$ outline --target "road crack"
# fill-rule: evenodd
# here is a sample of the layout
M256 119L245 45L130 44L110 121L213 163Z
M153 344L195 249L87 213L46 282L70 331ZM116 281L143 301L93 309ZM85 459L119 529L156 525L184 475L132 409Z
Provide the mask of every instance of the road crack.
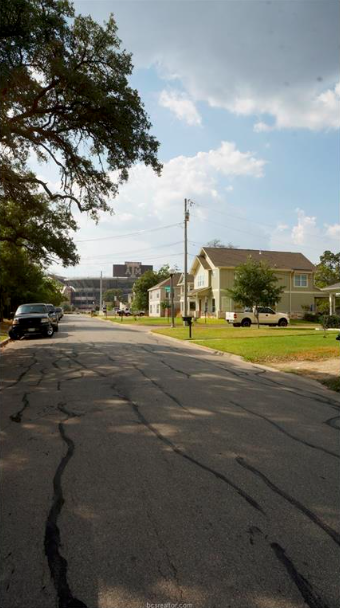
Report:
M67 574L68 564L66 559L61 555L60 550L61 543L60 536L60 531L58 525L58 519L65 501L63 496L62 485L62 476L68 463L74 454L75 446L73 441L66 435L64 425L61 421L58 426L60 435L67 447L67 452L62 458L58 466L53 479L53 488L54 492L52 501L52 505L47 518L45 529L44 547L51 575L58 598L58 604L59 608L87 608L84 603L73 596L67 580ZM68 416L66 420L77 415L66 410L64 403L59 403L58 407L60 411Z
M273 542L270 545L277 558L285 568L290 578L295 584L307 605L311 608L329 608L322 599L313 589L311 585L303 575L299 573L291 559L287 556L284 548L277 543Z
M16 423L21 423L22 416L25 409L29 407L30 403L29 402L28 395L31 394L25 392L22 397L22 401L23 405L21 409L15 414L10 416L10 420L11 420Z
M278 424L269 418L250 409L232 400L229 400L229 403L244 410L245 411L251 413L251 414L264 420L273 426L280 432L297 442L306 445L306 446L323 452L326 454L339 459L340 455L327 449L304 440L292 434L288 431L283 428Z
M286 492L277 486L267 477L260 471L245 461L245 459L241 457L236 457L236 462L244 468L260 478L272 491L283 498L312 521L316 525L326 533L336 544L340 546L340 536L336 531L321 520L316 514L311 511L296 499L291 496Z
M166 445L171 448L172 451L186 460L205 471L211 474L216 478L222 481L235 490L241 498L245 500L250 506L265 515L266 515L261 506L249 495L230 479L223 474L208 466L194 458L178 447L169 439L159 432L144 416L140 411L139 407L136 403L125 396L119 389L116 384L112 385L112 386L120 398L129 404L137 416L140 422L145 426L161 441Z

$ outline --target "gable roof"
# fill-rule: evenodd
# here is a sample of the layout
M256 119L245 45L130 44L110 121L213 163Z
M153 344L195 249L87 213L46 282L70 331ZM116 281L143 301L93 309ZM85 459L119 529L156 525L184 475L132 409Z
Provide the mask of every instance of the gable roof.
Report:
M193 283L194 281L194 276L191 274L187 274L187 282L189 283ZM183 285L184 283L184 273L181 273L179 280L177 284L178 285Z
M198 257L200 262L204 252L215 267L235 267L246 262L249 257L256 262L261 261L266 261L271 268L312 271L316 268L302 253L269 251L245 249L215 248L204 247Z
M157 289L168 286L170 286L170 277L168 277L168 278L164 280L150 288L147 290L149 291ZM174 273L173 276L173 284L174 288L176 287L180 277L182 273Z

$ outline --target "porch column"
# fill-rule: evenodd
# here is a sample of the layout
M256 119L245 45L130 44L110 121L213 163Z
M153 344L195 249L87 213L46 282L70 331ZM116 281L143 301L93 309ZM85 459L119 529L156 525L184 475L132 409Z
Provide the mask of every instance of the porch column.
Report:
M335 309L334 302L334 295L330 293L329 296L329 314L332 315L334 314L334 307Z

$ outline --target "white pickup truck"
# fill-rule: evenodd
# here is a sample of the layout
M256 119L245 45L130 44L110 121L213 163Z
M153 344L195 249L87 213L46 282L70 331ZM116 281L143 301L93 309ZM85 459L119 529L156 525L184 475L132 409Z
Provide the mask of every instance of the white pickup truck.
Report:
M286 327L289 322L289 317L286 313L276 312L268 307L258 307L259 319L259 323L262 325L271 325L275 326ZM226 321L236 327L242 326L245 327L249 327L253 324L257 324L257 319L255 313L255 309L245 308L244 312L226 312L225 317Z

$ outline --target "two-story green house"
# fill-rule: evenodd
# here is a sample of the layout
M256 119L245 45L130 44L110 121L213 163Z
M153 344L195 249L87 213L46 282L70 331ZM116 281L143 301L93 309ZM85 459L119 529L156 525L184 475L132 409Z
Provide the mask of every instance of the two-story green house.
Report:
M196 299L196 316L201 316L206 309L208 315L223 318L226 311L241 310L228 295L227 290L233 287L236 267L246 262L248 258L257 261L264 261L274 270L280 282L286 288L276 308L281 312L285 312L294 317L302 317L307 308L312 311L317 310L317 300L325 295L315 285L314 281L315 267L302 253L267 251L259 250L203 247L196 257L190 271L194 278L194 287L189 297Z

